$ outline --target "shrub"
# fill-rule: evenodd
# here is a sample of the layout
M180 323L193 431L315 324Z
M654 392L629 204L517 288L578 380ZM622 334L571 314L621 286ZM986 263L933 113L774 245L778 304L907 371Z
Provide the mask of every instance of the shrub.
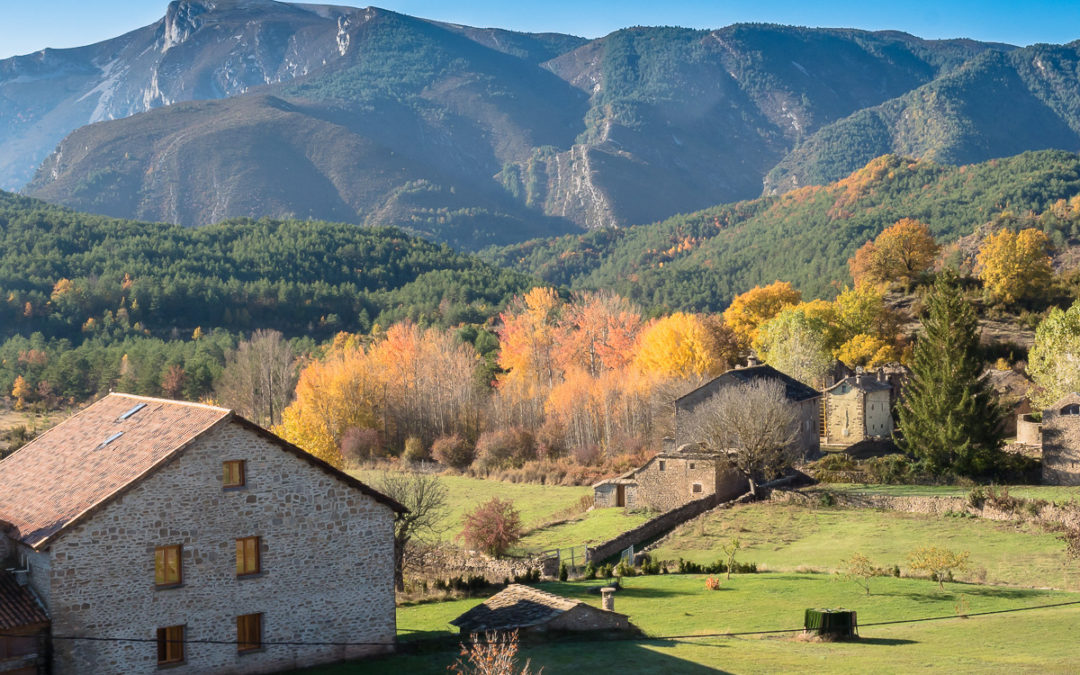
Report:
M569 574L568 566L564 561L560 564L558 576L559 580L564 582L568 580Z
M584 578L587 580L593 580L597 578L597 572L596 568L592 562L586 564L584 571Z
M705 581L705 587L707 590L711 590L715 591L720 589L721 583L717 577L709 576Z
M593 466L599 463L602 458L603 454L602 448L596 444L585 444L573 448L572 453L574 459L580 464L586 466Z
M637 571L635 567L623 561L620 561L614 570L615 576L622 577L632 577L637 575Z
M567 454L566 437L565 431L555 419L548 418L537 432L536 440L537 454L541 459L548 460L559 459Z
M348 463L358 464L381 455L378 434L376 429L352 427L345 431L339 445L342 456Z
M416 437L410 437L406 439L402 458L409 463L417 463L428 458L427 454L422 441Z
M512 428L486 432L479 437L476 446L476 460L482 470L488 471L509 468L520 468L528 461L536 459L536 448L534 438L527 430L520 428Z
M440 463L460 471L469 467L475 459L475 450L463 439L459 435L441 436L434 441L431 450L432 457Z
M520 514L510 501L505 501L494 497L465 516L465 524L462 534L466 544L469 548L483 551L494 556L500 556L521 538L521 523Z

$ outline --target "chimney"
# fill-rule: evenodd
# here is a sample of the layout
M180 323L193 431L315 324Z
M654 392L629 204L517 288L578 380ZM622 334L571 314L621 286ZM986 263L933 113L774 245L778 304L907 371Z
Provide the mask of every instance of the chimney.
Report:
M602 609L605 611L614 612L614 594L617 589L614 587L601 587L602 601Z
M747 359L747 367L754 367L760 365L760 362L757 357L755 353L751 353Z

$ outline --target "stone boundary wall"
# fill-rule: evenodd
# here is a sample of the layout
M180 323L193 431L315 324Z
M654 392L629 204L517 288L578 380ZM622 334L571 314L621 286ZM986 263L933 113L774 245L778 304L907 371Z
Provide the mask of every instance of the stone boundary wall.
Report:
M1041 422L1035 422L1030 414L1022 414L1017 416L1016 443L1031 446L1041 447L1042 443Z
M1058 525L1071 529L1080 529L1080 506L1063 506L1052 503L1041 504L1034 500L1022 500L1023 508L1019 511L995 507L989 499L980 507L971 506L967 497L914 497L833 493L838 505L854 508L866 508L935 515L943 515L947 513L966 513L986 519L1000 521L1019 521ZM793 491L776 491L769 497L772 501L780 503L811 504L816 502L815 496ZM1036 504L1030 509L1026 506L1030 504Z
M586 551L586 561L595 563L606 559L622 551L627 548L662 534L691 519L724 503L724 494L712 494L698 500L692 501L658 516L637 527L594 547L588 547ZM748 495L744 494L727 503L737 501Z
M557 578L559 562L557 557L507 558L493 558L483 553L447 547L430 547L410 552L407 562L409 572L422 576L445 579L457 577L483 576L489 583L502 583L507 579L514 579L538 569L543 578Z

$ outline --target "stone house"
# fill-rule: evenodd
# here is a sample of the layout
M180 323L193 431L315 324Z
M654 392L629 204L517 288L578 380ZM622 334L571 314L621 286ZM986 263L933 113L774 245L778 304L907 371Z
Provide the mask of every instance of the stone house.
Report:
M449 622L464 634L491 631L506 631L517 630L523 633L535 633L551 631L624 631L634 629L626 615L615 613L612 593L614 589L605 589L604 603L605 609L598 609L582 601L567 598L524 585L513 584Z
M640 467L615 478L604 480L593 485L595 507L647 508L667 512L691 501L718 494L721 501L738 497L747 490L747 481L725 458L702 451L695 445L686 445L678 451L660 453Z
M893 430L892 407L892 387L888 382L880 380L869 374L858 373L833 385L825 390L822 403L823 435L829 445L849 445L866 440L889 438Z
M212 406L111 393L32 441L0 462L0 518L10 524L5 542L49 615L53 635L121 640L55 640L51 647L53 673L152 673L164 667L178 673L251 673L292 669L392 650L396 634L392 524L403 506L229 410Z
M1048 409L1043 411L1041 428L1042 436L1042 480L1043 484L1062 485L1080 485L1080 393L1071 393L1058 401Z
M822 394L810 386L798 381L768 365L759 365L753 358L747 367L733 368L674 401L675 415L675 447L696 439L684 438L687 434L685 430L686 420L695 409L725 387L743 384L759 380L778 380L784 387L786 398L797 407L799 415L799 436L796 449L799 456L808 459L816 458L820 453L820 408L819 399Z

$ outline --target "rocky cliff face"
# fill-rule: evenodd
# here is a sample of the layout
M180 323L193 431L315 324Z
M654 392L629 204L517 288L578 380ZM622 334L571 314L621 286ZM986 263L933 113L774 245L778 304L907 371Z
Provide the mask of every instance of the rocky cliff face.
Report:
M28 182L41 162L69 132L85 124L123 118L161 106L189 100L222 98L239 95L261 85L287 81L323 66L340 54L337 35L339 22L352 21L364 10L316 5L292 5L264 0L177 0L169 4L164 18L156 23L102 43L74 49L47 50L0 61L0 188L16 189Z

